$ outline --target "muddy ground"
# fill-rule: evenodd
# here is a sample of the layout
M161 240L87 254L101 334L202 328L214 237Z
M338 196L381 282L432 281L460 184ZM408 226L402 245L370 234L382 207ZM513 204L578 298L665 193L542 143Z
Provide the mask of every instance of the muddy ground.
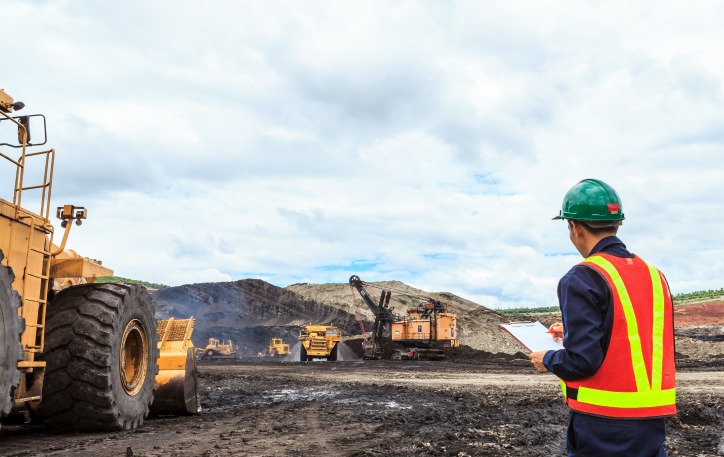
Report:
M0 434L0 454L10 456L98 456L358 456L564 456L563 442L567 411L553 375L535 373L526 360L489 357L456 357L440 362L414 361L341 361L337 362L221 361L199 365L203 412L195 416L148 419L139 431L73 435L50 435L37 426L4 426ZM679 415L668 420L667 448L671 456L724 456L724 365L703 362L679 369Z
M345 338L338 362L298 362L298 344L289 360L255 357L244 360L204 361L199 366L202 411L198 416L149 418L139 430L126 432L52 436L39 425L4 425L0 433L0 456L229 456L401 456L565 456L564 441L567 413L557 380L551 374L537 375L518 345L496 327L505 318L480 306L472 311L459 310L461 341L467 345L451 353L445 361L360 361L361 339ZM271 336L283 336L292 343L299 327L313 316L345 323L346 335L358 325L352 314L316 301L255 281L241 281L220 286L198 285L172 289L168 303L157 297L157 306L173 315L196 315L201 341L210 336L231 338L252 355L264 349ZM669 431L666 445L670 456L724 456L724 324L724 303L677 308L676 329L679 414L667 420Z

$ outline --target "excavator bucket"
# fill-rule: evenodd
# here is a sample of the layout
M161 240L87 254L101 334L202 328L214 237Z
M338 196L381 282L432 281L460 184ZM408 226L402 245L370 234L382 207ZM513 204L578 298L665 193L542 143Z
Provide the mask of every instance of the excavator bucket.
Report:
M154 394L154 400L150 409L151 413L158 415L171 414L195 414L199 412L197 375L195 360L195 351L191 338L195 322L193 317L186 319L177 319L159 320L157 324L157 331L159 335L159 343L160 355L158 361L159 371L156 377L157 388Z

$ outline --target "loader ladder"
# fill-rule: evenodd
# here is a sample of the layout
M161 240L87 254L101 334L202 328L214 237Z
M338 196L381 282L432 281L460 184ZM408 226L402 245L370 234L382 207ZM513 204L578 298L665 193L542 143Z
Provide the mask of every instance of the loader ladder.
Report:
M31 214L20 216L19 220L26 220L30 227L25 253L25 267L23 275L23 289L21 315L26 323L26 327L35 328L35 341L32 345L26 342L25 349L30 352L37 353L42 352L44 345L44 333L48 294L50 286L50 263L53 234L53 227L49 222L50 202L55 153L53 149L26 154L24 147L23 154L20 159L16 174L16 185L14 191L14 202L19 212L24 192L34 190L40 192L40 219ZM44 168L41 184L25 185L25 177L26 159L34 157L44 161ZM40 258L41 267L39 271L31 267L31 257L33 253ZM37 312L31 312L31 304L35 304ZM37 288L30 287L33 283L38 284ZM42 241L36 238L43 237Z
M12 206L14 214L13 219L28 227L27 242L22 249L17 250L9 249L5 259L9 265L19 259L10 259L15 255L23 256L22 283L20 316L24 319L26 328L34 329L29 332L35 336L24 340L24 351L32 353L41 353L44 345L44 327L50 281L50 262L53 233L53 228L49 221L51 193L55 154L55 149L33 152L27 152L27 145L23 143L21 156L17 161L0 151L0 155L15 166L15 177ZM38 158L45 161L40 184L26 185L25 180L27 160L31 158ZM40 192L39 211L35 214L22 208L23 194L27 191L36 191ZM19 363L19 367L27 367L38 366L38 362L33 362L34 356ZM13 239L14 230L10 230L9 246L14 246ZM15 119L9 118L13 122L20 125Z
M44 332L48 294L50 281L49 275L52 240L52 230L48 233L47 226L36 228L36 219L30 215L29 219L30 229L25 254L25 264L29 266L31 253L39 254L42 258L41 272L32 272L33 268L25 267L23 275L23 282L22 305L20 309L20 315L24 319L26 328L36 328L34 344L25 344L25 350L36 353L42 352L44 345ZM38 235L44 238L42 248L34 247L33 242ZM33 296L30 283L38 283L37 296ZM31 314L31 304L35 304L37 311L33 317ZM44 237L50 234L50 240ZM35 323L31 320L35 316Z

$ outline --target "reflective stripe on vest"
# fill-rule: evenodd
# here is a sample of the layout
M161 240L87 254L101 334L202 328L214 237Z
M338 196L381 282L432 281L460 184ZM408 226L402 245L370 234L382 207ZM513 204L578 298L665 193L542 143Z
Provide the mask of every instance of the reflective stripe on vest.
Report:
M637 322L632 303L622 278L612 263L600 256L595 255L585 259L583 263L592 263L604 270L610 277L621 304L627 329L627 336L629 343L633 371L637 392L622 392L597 389L581 386L577 388L577 402L598 406L620 408L644 408L665 406L675 404L676 395L675 388L662 390L664 323L664 290L662 280L658 270L646 263L652 283L653 298L652 353L652 379L649 383ZM567 397L567 386L561 381L564 397Z

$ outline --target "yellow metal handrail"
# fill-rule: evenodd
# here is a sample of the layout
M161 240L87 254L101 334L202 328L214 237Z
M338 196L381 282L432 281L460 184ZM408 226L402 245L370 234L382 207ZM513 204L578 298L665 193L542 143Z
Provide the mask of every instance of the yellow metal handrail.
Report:
M55 150L51 148L49 150L27 153L24 145L21 157L20 157L17 162L10 160L18 166L16 166L16 178L13 197L13 203L18 211L22 204L23 191L31 190L40 190L40 206L38 215L47 221L49 218L55 156ZM42 183L33 185L24 185L26 162L29 157L45 157L44 169L42 177Z
M0 156L15 166L15 178L11 208L14 212L14 219L28 226L27 243L24 250L14 253L23 256L25 268L22 269L22 305L19 312L26 322L27 327L40 329L44 327L50 281L49 277L51 250L54 230L49 221L55 154L55 149L31 152L27 150L27 127L0 110L3 116L13 122L18 128L21 151L20 157L16 160L1 152ZM41 183L30 185L25 184L25 172L28 160L35 157L44 159L44 166ZM22 208L24 191L40 191L40 206L37 214ZM44 331L35 332L36 340L24 342L26 352L41 352L44 345ZM29 268L32 254L40 255L41 263L40 271ZM31 295L31 282L40 285ZM5 255L8 263L13 255L13 249ZM10 231L9 245L13 245L13 230Z
M14 165L16 169L15 178L15 182L13 190L13 204L15 207L15 219L19 218L22 204L23 191L30 190L40 190L41 194L38 216L48 221L50 213L50 205L55 154L54 149L44 151L32 152L27 152L27 139L28 137L26 127L15 119L4 112L0 111L0 114L15 124L18 128L20 133L18 137L22 140L20 157L16 160L12 158L4 153L0 152L0 156ZM27 159L36 156L45 157L44 172L43 171L42 183L36 185L24 186L26 163Z

